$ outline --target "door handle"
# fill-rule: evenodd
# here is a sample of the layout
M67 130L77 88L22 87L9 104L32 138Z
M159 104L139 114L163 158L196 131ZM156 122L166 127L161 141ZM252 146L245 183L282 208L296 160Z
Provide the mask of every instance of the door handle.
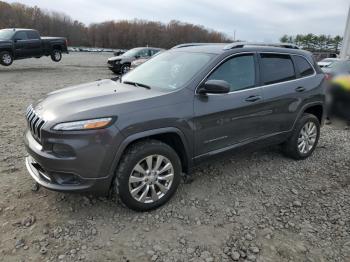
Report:
M245 100L245 101L250 102L255 102L260 100L263 98L261 96L254 95L247 97Z
M304 92L306 89L305 88L300 86L301 87L298 87L294 90L297 92Z

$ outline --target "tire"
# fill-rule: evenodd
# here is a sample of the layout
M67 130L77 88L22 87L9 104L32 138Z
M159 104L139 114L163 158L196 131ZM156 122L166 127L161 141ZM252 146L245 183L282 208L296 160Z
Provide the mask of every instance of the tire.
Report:
M60 50L56 49L55 49L52 51L51 58L54 62L58 62L61 61L62 57L62 52Z
M146 141L137 142L129 147L124 154L117 169L114 184L114 190L119 196L122 202L129 208L136 211L146 211L154 209L166 203L173 195L177 189L181 179L181 165L180 160L176 152L169 146L157 140L144 140ZM159 175L155 171L149 172L149 170L157 170L162 171L162 169L167 171L160 172ZM157 168L158 160L159 158L159 167ZM148 169L149 165L151 165L152 169ZM145 173L143 176L141 172Z
M13 63L13 59L14 59L12 54L8 51L4 51L0 52L0 64L4 66L9 66Z
M130 71L130 64L123 64L120 69L120 74L123 75Z
M311 156L317 145L320 135L320 123L317 117L311 114L303 114L301 118L297 122L291 136L282 146L283 152L284 150L285 155L294 159L299 160L305 159Z

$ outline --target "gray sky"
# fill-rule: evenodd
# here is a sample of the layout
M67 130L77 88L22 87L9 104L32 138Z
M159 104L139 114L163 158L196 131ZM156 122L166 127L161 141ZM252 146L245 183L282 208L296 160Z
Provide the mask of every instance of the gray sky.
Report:
M223 32L232 37L235 29L237 38L242 40L261 41L277 41L283 34L312 33L319 34L342 35L345 28L346 17L350 4L349 0L232 0L122 0L61 0L57 1L39 0L18 0L6 2L19 2L29 5L36 5L47 10L63 12L75 19L87 24L109 20L130 19L134 18L165 22L176 20L197 24Z

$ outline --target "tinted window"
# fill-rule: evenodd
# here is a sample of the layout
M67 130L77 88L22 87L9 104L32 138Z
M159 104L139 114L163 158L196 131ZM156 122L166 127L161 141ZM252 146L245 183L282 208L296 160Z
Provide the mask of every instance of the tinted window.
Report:
M152 56L160 51L161 50L155 49L150 50L151 52L151 56Z
M40 38L38 33L34 31L27 31L26 34L27 34L27 38L30 39L39 39Z
M300 56L294 56L295 64L298 69L299 72L301 77L308 76L308 75L312 75L314 72L313 68L312 67L308 61L304 58Z
M15 39L18 40L27 40L27 34L23 31L21 32L17 32L15 36Z
M144 49L140 51L136 54L140 57L148 57L149 55L149 49Z
M289 55L275 54L261 54L261 69L262 79L264 84L270 84L277 83L290 80L295 78L295 72L292 60Z
M253 55L244 55L242 56L234 57L228 60L221 65L210 75L209 80L224 80L231 85L230 92L249 88L255 86L255 64Z

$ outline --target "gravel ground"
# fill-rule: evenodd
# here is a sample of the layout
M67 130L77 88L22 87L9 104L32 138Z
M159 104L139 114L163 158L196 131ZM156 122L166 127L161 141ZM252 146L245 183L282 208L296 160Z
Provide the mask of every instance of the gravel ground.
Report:
M181 184L175 197L163 207L148 213L136 213L123 207L114 200L85 195L56 193L41 188L37 193L31 190L33 182L26 171L24 163L25 150L21 139L25 126L24 113L26 106L46 93L67 86L113 76L106 67L107 54L73 54L63 57L62 63L55 63L46 58L17 61L9 68L0 67L0 140L0 261L295 261L350 261L350 131L339 125L324 126L319 145L313 156L307 160L297 162L281 156L278 146L252 153L248 152L242 153L200 166L193 175L194 181L190 184Z

